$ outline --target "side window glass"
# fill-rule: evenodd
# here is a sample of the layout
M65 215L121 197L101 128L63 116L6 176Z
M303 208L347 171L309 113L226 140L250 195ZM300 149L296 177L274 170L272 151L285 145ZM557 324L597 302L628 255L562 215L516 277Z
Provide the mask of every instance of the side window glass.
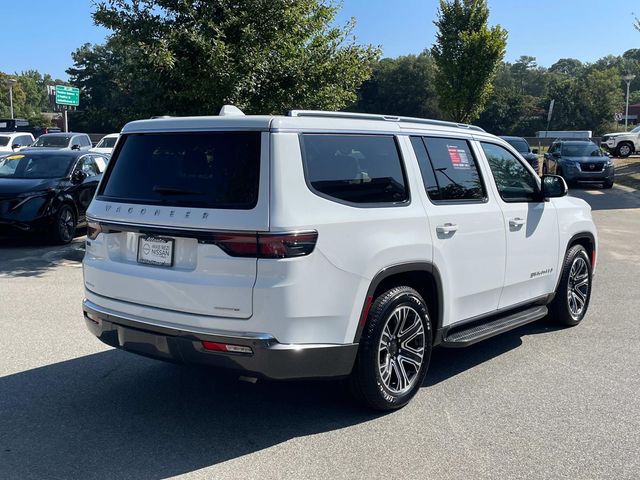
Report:
M99 174L98 168L93 158L89 156L86 156L81 159L79 164L78 169L83 171L87 177L91 177Z
M498 145L482 142L481 145L487 159L500 195L505 202L528 202L537 200L539 189L537 181L532 173L512 154L508 150Z
M422 137L412 136L411 141L415 153L417 158L426 192L432 200L441 200L439 187L436 181L434 172L425 146Z
M302 139L303 157L307 179L312 189L318 194L351 203L360 204L372 204L383 203L396 204L406 202L409 198L403 169L394 137L390 135L309 134L303 134Z
M484 186L474 157L466 140L456 139L424 137L424 142L434 173L436 182L439 189L439 199L430 195L431 200L454 201L483 201L486 197Z
M82 144L83 146L87 146L91 147L92 145L92 144L89 138L85 136L81 137Z

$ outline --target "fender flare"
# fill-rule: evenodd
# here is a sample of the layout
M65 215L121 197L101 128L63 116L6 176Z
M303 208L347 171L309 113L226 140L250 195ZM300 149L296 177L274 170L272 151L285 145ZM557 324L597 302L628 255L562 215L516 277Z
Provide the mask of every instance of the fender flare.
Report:
M359 343L368 316L369 310L374 299L373 296L379 285L386 279L397 274L412 272L425 272L431 275L434 280L436 297L433 299L436 303L435 308L435 321L433 325L434 339L434 346L438 340L442 329L443 317L443 286L441 276L437 267L432 262L409 262L388 266L382 269L373 277L368 288L361 311L358 325L354 339L354 343Z

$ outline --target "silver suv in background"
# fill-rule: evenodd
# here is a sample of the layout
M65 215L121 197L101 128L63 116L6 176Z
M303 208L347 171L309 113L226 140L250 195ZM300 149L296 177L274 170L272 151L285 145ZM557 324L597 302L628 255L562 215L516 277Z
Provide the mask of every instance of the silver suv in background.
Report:
M66 132L68 133L51 133L41 135L30 148L48 148L74 150L89 150L93 147L89 135L82 133Z

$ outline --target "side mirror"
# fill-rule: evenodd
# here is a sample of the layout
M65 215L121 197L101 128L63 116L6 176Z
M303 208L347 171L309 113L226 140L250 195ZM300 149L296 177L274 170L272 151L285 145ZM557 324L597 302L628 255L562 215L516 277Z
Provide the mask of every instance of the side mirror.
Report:
M80 150L80 146L79 144L75 144L73 145L72 145L71 149L74 150Z
M542 178L542 194L545 199L552 198L556 198L566 196L568 192L568 188L566 183L564 179L560 176L556 175L544 175Z
M533 149L530 151L534 154L538 154L539 152L539 150L537 149Z
M12 146L12 150L13 148L14 150L22 147L22 145L20 144L13 144Z
M81 170L76 170L72 175L71 179L72 183L77 184L79 184L83 182L87 177L85 173Z

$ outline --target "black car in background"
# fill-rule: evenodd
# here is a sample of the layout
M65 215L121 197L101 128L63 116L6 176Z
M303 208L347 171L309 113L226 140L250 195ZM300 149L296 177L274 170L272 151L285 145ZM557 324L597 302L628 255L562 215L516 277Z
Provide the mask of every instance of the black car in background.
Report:
M503 136L499 137L506 141L517 150L520 154L534 169L539 174L539 162L537 153L537 150L532 150L526 139L522 137L510 136Z
M38 234L45 235L47 239L56 243L68 243L74 238L77 227L85 224L85 212L93 197L102 174L101 165L107 164L104 156L83 151L61 150L41 150L39 151L25 151L0 157L0 235L28 234Z
M589 140L555 140L544 157L543 173L552 173L563 177L569 185L581 183L599 183L605 188L610 188L614 185L615 169L611 158L597 145Z

